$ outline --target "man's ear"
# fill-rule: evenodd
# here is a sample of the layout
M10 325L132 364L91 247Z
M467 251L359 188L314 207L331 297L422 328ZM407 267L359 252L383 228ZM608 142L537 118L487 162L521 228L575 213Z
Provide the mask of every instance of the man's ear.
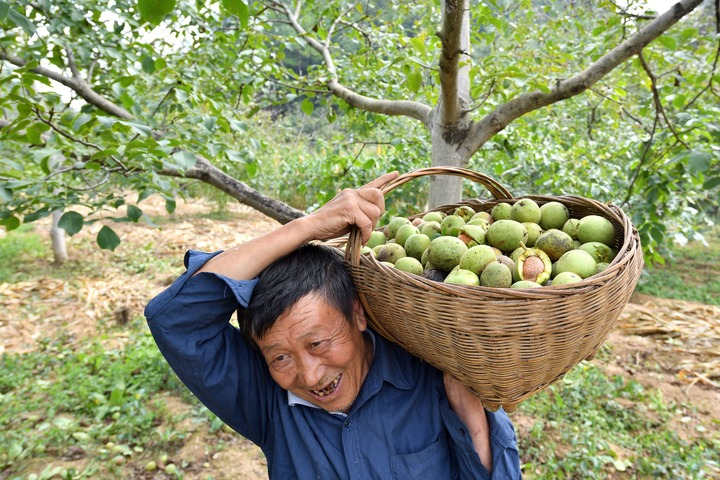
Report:
M364 309L359 299L356 297L353 303L353 320L356 325L361 332L365 331L367 328L367 319L365 315Z

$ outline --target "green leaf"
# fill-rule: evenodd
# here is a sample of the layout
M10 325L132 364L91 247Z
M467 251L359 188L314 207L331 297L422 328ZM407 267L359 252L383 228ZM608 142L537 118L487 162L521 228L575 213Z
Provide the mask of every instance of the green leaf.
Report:
M0 225L4 226L8 232L9 231L14 230L20 226L20 221L17 217L13 216L10 216L10 217L0 220Z
M258 171L258 167L257 163L253 162L249 162L245 164L246 170L250 177L254 177L256 176Z
M83 114L85 113L78 115L73 122L72 126L73 130L78 131L82 126L86 124L93 119L93 116L89 114Z
M76 212L72 211L68 211L63 214L58 222L58 226L66 231L68 235L72 236L81 231L84 224L84 220L82 215Z
M0 1L0 21L6 20L5 19L9 10L9 6L6 2Z
M28 34L32 35L37 34L35 26L28 18L13 9L9 9L7 13L7 18L17 25L23 28Z
M155 64L154 60L150 57L148 56L144 56L141 62L142 70L149 74L153 74L155 70Z
M167 212L167 213L171 214L175 211L176 207L176 202L174 198L170 197L165 197L165 208Z
M163 20L165 16L172 12L176 4L176 0L138 0L138 8L140 13L141 19L155 25L159 24Z
M301 110L308 116L312 114L314 110L314 105L312 101L308 98L305 98L301 104Z
M34 145L42 145L45 143L42 137L42 134L47 131L50 127L44 124L36 124L26 129L26 134L28 141Z
M676 50L677 48L677 44L676 40L672 37L668 36L662 36L658 38L659 42L665 47L671 50Z
M407 77L408 89L413 92L417 92L422 84L422 77L421 73L417 71L412 71Z
M98 233L96 239L97 244L101 249L113 251L121 242L121 241L117 234L109 227L103 226Z
M10 191L4 187L0 185L0 200L7 202L10 202L12 199L12 195Z
M128 205L127 208L127 216L131 221L136 222L141 218L143 214L142 210L138 207L134 205Z
M243 28L247 27L249 16L249 12L248 8L246 4L240 0L222 0L222 6L226 9L231 13L238 17Z
M704 182L703 187L704 189L709 190L718 186L720 186L720 175L719 177L715 177L711 178Z
M184 169L187 169L192 167L196 164L197 160L196 156L192 153L187 151L178 151L173 154L173 157L177 164L179 166Z
M152 136L152 130L148 126L132 122L124 121L120 121L121 124L131 127L135 132L140 134L144 136Z
M694 173L705 172L709 168L712 157L711 154L703 152L691 152L688 156L688 164L691 172Z
M422 55L426 55L427 53L427 49L425 44L424 41L417 37L412 37L410 41L417 51L419 53Z

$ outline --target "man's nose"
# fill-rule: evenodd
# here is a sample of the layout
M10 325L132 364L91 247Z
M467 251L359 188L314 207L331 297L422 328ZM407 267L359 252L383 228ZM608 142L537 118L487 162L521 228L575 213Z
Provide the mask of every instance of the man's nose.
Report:
M320 359L311 355L307 355L301 360L298 372L300 378L306 388L318 388L323 387L319 383L323 378L325 370Z

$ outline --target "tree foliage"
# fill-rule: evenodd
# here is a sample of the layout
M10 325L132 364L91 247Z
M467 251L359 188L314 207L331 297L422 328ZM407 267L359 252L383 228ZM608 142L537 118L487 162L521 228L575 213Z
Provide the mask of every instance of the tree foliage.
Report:
M143 198L161 194L171 212L183 178L198 179L284 222L328 199L339 185L356 185L387 169L407 170L432 163L466 166L494 175L516 194L573 193L623 205L639 228L650 259L660 259L654 247L672 232L690 234L717 213L719 172L718 1L684 0L663 17L634 2L624 7L612 2L468 2L423 2L257 1L223 0L214 2L118 0L105 4L83 0L1 2L0 71L0 222L9 229L64 209L61 225L71 234L91 221L103 221L103 247L116 246L108 221L141 221ZM402 200L417 209L425 200L429 187L421 186ZM466 186L466 195L483 193Z

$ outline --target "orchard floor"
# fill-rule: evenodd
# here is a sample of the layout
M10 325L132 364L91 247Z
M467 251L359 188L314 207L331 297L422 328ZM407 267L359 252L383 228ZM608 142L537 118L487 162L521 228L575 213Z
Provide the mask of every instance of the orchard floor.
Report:
M212 251L240 243L274 228L274 221L250 209L234 204L227 205L221 215L214 211L212 204L194 200L190 203L179 203L172 216L165 212L163 202L151 198L140 205L157 225L112 223L123 241L114 252L100 251L92 241L102 222L95 223L68 240L69 261L92 265L65 282L49 274L21 282L0 284L0 353L34 350L38 340L53 332L62 333L75 341L103 335L108 346L120 347L128 336L120 326L140 316L147 301L166 287L182 270L182 257L187 248ZM698 434L698 424L717 429L720 417L720 307L665 300L635 294L607 341L612 354L597 362L610 375L621 375L662 391L664 400L694 407L676 418L674 429L689 441ZM169 461L183 462L184 479L267 479L266 466L262 453L252 444L230 431L208 432L207 423L194 423L189 420L182 427L187 433L180 447L170 455ZM65 458L47 459L27 466L24 473L40 473L49 463L81 470L89 458L65 456ZM171 478L161 469L146 474L141 465L128 464L125 469L129 478ZM512 416L520 442L535 420L515 412ZM180 415L192 407L177 397L168 395L165 400L168 409ZM154 259L176 259L168 271L154 269ZM48 225L40 223L38 233ZM48 273L52 268L46 260Z

